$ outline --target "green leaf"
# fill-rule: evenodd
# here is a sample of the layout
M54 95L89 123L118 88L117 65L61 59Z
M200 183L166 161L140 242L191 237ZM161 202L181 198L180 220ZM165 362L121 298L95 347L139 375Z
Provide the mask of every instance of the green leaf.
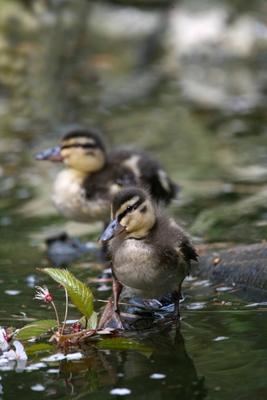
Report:
M141 343L134 341L130 339L119 337L121 338L112 338L104 339L100 341L96 344L98 348L102 349L119 350L133 350L138 351L144 353L150 353L150 355L153 351L153 348L150 347Z
M97 313L94 311L88 320L87 325L87 329L96 329L98 324L98 313Z
M41 321L36 321L32 323L27 325L20 329L15 333L15 338L21 340L27 340L29 339L38 337L46 333L50 330L57 326L57 322L54 320L39 320Z
M52 344L48 343L36 343L34 344L25 346L25 350L28 356L31 356L36 355L40 353L49 352L54 349L54 346Z
M79 310L84 316L88 318L92 315L93 311L93 295L90 289L82 282L76 278L73 274L68 271L63 269L50 268L46 268L42 270L42 271L49 275L53 279L60 284L66 289L69 296L72 302Z
M98 324L98 312L97 314L94 310L87 322L85 317L82 317L79 321L83 328L90 329L96 329Z

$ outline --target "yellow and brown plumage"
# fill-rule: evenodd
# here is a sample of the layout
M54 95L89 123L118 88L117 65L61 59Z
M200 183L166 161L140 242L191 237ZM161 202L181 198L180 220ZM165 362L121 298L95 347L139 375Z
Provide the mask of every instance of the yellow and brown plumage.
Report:
M121 149L117 149L107 152L100 135L93 130L77 129L69 132L63 137L59 146L37 154L37 159L64 162L65 168L58 175L54 183L53 202L59 211L68 218L83 222L100 221L107 221L109 217L110 203L114 195L122 189L131 185L143 186L148 190L155 201L166 204L176 197L178 189L177 185L173 183L161 166L151 156L144 152Z
M141 189L133 187L123 190L114 197L112 204L112 220L101 236L101 240L109 243L109 249L111 260L114 283L114 304L108 303L109 311L106 310L99 326L105 326L114 315L113 308L118 322L118 300L122 287L127 288L129 293L144 298L158 298L172 292L176 308L174 313L179 314L179 302L181 285L185 277L189 273L191 260L197 260L197 254L188 236L178 225L153 203L148 193ZM117 326L121 327L119 321Z

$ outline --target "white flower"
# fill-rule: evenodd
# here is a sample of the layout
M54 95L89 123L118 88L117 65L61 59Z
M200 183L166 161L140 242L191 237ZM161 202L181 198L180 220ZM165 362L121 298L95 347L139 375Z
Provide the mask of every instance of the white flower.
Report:
M15 347L15 350L12 349L7 352L5 352L3 356L9 360L27 360L27 358L28 358L23 346L22 343L16 340L16 341L13 342L13 346Z
M34 299L40 300L46 302L44 303L49 303L53 301L53 298L48 289L46 286L40 287L42 286L36 286L36 293Z
M7 333L5 329L4 328L0 328L0 348L2 351L6 351L8 348L9 347L7 339Z

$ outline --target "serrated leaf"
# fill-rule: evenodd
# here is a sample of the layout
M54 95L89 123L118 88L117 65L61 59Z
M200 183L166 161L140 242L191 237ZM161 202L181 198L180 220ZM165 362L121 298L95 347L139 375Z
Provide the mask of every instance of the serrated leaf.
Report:
M54 320L39 320L41 321L36 321L32 323L27 325L20 329L15 333L15 338L21 340L27 340L32 338L36 338L46 333L50 330L57 326L57 322Z
M88 318L92 315L93 311L93 295L90 289L82 282L76 278L73 274L68 271L63 269L50 268L46 268L42 270L42 271L49 275L53 279L64 287L67 291L70 298L72 302L79 310L84 316Z
M119 337L121 338L104 339L100 341L96 344L98 348L102 349L117 350L133 350L138 351L144 353L152 353L154 349L150 347L141 343L134 341L130 339Z
M28 356L36 355L40 353L49 352L55 347L52 344L48 343L36 343L34 344L25 346L25 350Z
M87 321L85 317L82 317L79 321L83 328L90 329L96 329L98 324L98 313L97 313L94 311L93 311L89 319Z

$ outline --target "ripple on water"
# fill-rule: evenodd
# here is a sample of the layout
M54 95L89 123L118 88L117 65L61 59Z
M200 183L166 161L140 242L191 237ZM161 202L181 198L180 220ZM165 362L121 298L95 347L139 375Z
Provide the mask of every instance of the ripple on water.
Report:
M122 396L129 395L131 392L131 390L127 388L115 388L110 391L111 396L112 395Z
M59 369L53 368L49 369L46 371L46 372L50 374L58 374L59 373Z
M217 287L216 290L218 292L225 292L233 290L233 287L231 286L232 287L228 286L220 286L222 287Z
M31 385L31 390L34 391L40 392L45 390L45 387L41 384L36 384L32 386Z
M25 370L29 372L41 369L41 368L45 368L48 366L45 363L41 362L33 364L32 364L26 367Z
M150 375L151 380L152 379L159 380L166 378L166 375L161 373L154 373Z
M215 338L212 340L217 342L218 341L228 340L230 338L226 336L219 336Z
M21 291L19 290L5 290L5 294L12 296L15 296L21 293Z
M205 307L207 303L205 302L194 302L192 303L187 305L186 308L190 310L199 310L205 308Z

